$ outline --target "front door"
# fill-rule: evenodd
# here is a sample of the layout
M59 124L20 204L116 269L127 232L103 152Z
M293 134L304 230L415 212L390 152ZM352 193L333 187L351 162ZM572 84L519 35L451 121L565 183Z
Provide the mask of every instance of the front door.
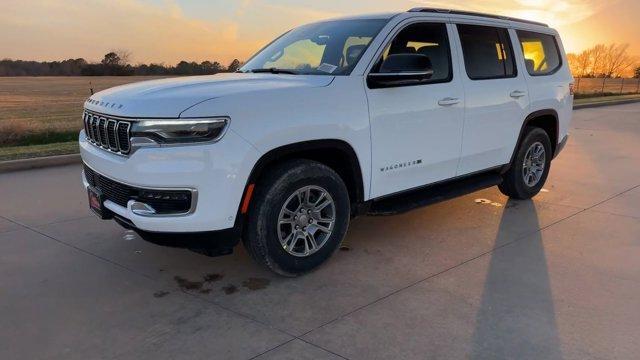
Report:
M370 112L372 155L372 172L371 197L375 198L418 187L455 176L460 154L464 112L464 93L458 74L458 66L456 54L452 54L449 39L453 28L443 23L414 22L401 29L386 47L370 73L377 72L386 58L391 54L417 53L428 56L434 73L429 80L418 85L408 85L377 89L366 88Z

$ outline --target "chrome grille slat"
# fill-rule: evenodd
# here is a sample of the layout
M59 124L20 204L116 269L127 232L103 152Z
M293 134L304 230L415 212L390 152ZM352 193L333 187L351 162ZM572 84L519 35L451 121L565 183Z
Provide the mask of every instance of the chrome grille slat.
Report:
M100 132L99 119L97 116L93 116L92 119L94 131L94 135L95 135L94 139L94 143L99 146L100 146L100 139L101 135Z
M102 117L99 118L100 140L100 145L105 148L108 148L107 137L107 130L106 126L107 122L106 118Z
M117 125L116 131L118 140L118 145L120 149L120 152L124 154L128 154L130 150L130 130L131 124L127 122L120 121Z
M90 138L90 133L88 123L88 114L87 112L83 112L83 123L85 131L87 138Z
M109 119L108 118L106 127L107 131L107 140L109 147L110 150L118 152L117 151L119 150L118 146L116 130L117 123L114 119Z
M90 129L91 140L94 144L97 136L97 130L95 124L95 117L89 113L88 118Z
M86 137L89 142L108 151L122 155L128 154L130 150L130 132L131 122L112 118L107 115L99 115L93 114L86 110L83 114L83 119Z

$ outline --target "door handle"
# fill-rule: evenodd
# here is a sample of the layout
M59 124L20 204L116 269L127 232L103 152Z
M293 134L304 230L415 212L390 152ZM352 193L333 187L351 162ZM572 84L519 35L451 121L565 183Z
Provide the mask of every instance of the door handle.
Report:
M448 97L438 101L438 105L443 106L451 106L460 103L460 99L456 98Z
M526 96L526 91L517 90L510 93L510 97L515 98L520 98Z

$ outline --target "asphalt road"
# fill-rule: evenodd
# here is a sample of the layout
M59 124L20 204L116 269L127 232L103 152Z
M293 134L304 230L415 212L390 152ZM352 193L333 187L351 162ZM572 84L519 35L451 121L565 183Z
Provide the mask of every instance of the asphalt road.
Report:
M569 144L554 164L544 192L531 201L509 201L494 188L399 216L355 219L346 241L350 249L338 252L325 267L302 278L284 280L255 265L240 246L232 257L209 258L184 250L164 248L148 244L111 222L102 222L89 213L77 165L0 175L0 359L168 359L172 358L209 359L412 359L439 358L516 359L634 359L640 352L640 103L575 111Z

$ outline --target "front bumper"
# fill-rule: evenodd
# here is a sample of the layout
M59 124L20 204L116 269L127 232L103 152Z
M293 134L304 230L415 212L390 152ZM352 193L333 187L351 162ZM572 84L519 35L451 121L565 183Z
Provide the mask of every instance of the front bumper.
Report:
M85 134L81 131L79 140L82 159L86 166L98 174L123 184L144 189L183 190L187 189L193 193L193 208L183 214L171 215L138 215L132 208L134 201L130 201L124 206L111 201L105 201L104 206L119 218L125 220L134 229L148 233L198 233L234 229L239 207L246 183L252 169L259 157L257 150L233 132L229 131L218 143L175 147L141 148L129 157L125 157L105 151L86 141ZM84 174L82 178L85 189L90 186Z
M241 224L238 221L233 228L217 231L178 233L167 233L149 232L138 228L128 219L112 214L115 221L126 229L135 231L142 239L157 245L169 247L186 248L208 256L219 256L231 254L241 238L242 230Z

